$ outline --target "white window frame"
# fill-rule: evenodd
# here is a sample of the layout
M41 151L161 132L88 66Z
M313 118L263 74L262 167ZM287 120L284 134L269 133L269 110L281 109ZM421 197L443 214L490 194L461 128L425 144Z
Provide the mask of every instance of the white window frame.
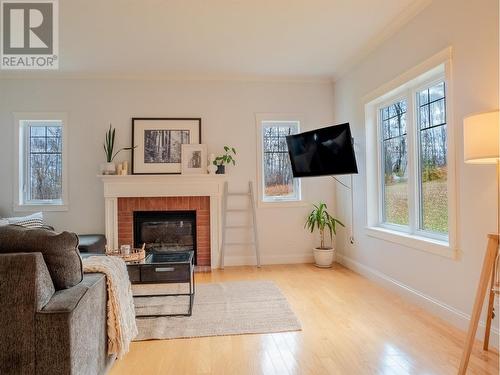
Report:
M263 123L268 122L298 122L298 132L300 132L304 124L303 116L299 114L287 113L283 113L279 114L275 113L257 113L256 118L257 155L257 189L259 198L257 203L260 208L273 207L301 207L305 205L302 199L301 182L299 178L295 179L297 189L297 193L294 197L282 198L266 199L264 193L264 176L263 163L264 159L263 146Z
M68 137L68 118L67 113L61 112L17 112L13 114L14 120L14 142L15 146L14 171L15 174L13 192L14 190L14 198L13 207L14 211L68 211ZM24 188L27 177L27 154L28 150L26 130L27 127L25 123L30 121L34 122L39 121L60 121L62 125L62 199L58 200L40 201L26 201Z
M455 128L452 116L453 94L453 88L451 64L452 52L451 48L447 48L416 67L364 97L365 107L366 137L367 193L367 224L366 231L367 235L398 244L450 258L457 259L459 254L458 249L456 224L457 206L457 200L455 162L456 157L455 146ZM441 81L445 81L447 138L447 153L448 173L447 178L448 200L448 236L419 229L419 218L415 208L420 206L419 195L419 146L415 127L418 115L414 108L416 104L416 96L419 91ZM380 119L380 109L402 98L406 98L408 107L407 114L407 140L410 146L408 151L413 153L408 158L413 160L408 166L411 170L409 174L408 185L409 208L409 227L383 222L383 172L381 162L382 153Z

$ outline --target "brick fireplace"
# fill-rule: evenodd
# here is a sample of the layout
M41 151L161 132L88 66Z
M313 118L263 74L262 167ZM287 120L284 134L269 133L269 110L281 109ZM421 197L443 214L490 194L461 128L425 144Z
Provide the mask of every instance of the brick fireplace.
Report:
M133 211L160 211L164 210L185 211L196 211L196 236L198 247L197 263L199 267L208 268L217 268L220 262L220 240L222 236L221 226L222 194L224 189L225 175L196 175L138 175L116 176L99 176L103 183L105 232L109 248L118 249L120 244L127 243L133 244Z
M210 239L210 196L183 196L181 197L118 197L117 202L118 245L127 244L134 244L134 227L133 218L134 212L155 211L153 212L166 211L194 211L196 218L196 262L198 266L211 266Z

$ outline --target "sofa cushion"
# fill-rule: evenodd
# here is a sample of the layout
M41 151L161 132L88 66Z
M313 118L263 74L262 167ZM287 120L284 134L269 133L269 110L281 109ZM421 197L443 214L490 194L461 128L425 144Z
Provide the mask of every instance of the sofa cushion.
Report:
M9 224L11 224L23 226L27 228L39 228L44 226L43 214L42 212L38 212L27 216L17 217L10 217L5 219L7 219Z
M40 252L43 256L56 290L59 290L71 287L81 282L83 277L83 270L80 256L78 250L78 238L76 234L68 232L57 233L44 229L28 229L21 226L13 225L0 226L0 253L35 252Z

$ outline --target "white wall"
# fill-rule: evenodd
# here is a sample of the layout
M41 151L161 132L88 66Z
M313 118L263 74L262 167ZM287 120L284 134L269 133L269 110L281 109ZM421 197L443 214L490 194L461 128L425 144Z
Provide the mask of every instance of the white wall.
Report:
M358 150L357 154L360 172L354 181L354 235L357 243L350 245L344 236L338 240L345 264L411 297L416 302L465 329L471 311L488 232L497 232L497 205L495 167L467 165L463 163L462 119L467 114L498 109L498 0L463 1L449 0L435 0L429 7L367 57L334 85L334 113L337 122L348 121L352 124ZM365 234L366 218L366 187L364 103L362 97L417 65L448 46L453 46L453 121L448 125L456 128L457 159L458 209L458 238L461 255L459 260L452 260L369 237ZM338 188L338 210L343 215L350 215L350 196Z
M46 212L47 221L59 230L69 230L81 233L104 232L104 216L102 184L96 176L100 164L104 159L102 144L105 131L111 122L117 129L117 142L121 147L131 143L131 117L202 117L202 141L208 145L209 152L218 153L226 143L238 148L237 165L228 169L230 188L245 189L249 180L256 181L256 137L255 112L302 113L305 119L304 129L330 124L333 119L333 91L331 83L239 82L225 82L106 80L62 79L18 80L0 79L0 154L0 216L11 215L13 202L14 130L12 112L47 111L69 112L69 188L70 210L66 212ZM298 262L311 260L311 248L316 240L303 230L303 222L309 206L296 208L263 208L258 210L258 222L264 263ZM331 204L333 199L333 184L331 179L324 178L303 181L303 196L306 202L325 200ZM228 263L242 262L247 260L253 262L253 258L233 258L228 254ZM234 249L233 254L242 255L252 255L247 249Z

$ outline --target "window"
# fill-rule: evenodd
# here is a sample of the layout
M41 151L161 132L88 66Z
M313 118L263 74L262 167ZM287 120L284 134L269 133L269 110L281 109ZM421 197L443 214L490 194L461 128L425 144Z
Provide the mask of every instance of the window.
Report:
M417 90L410 90L405 98L394 100L388 105L382 105L379 109L379 132L381 140L380 167L383 172L381 201L382 199L381 223L391 226L397 229L413 232L421 231L420 235L445 238L448 234L447 153L446 104L444 76L440 77L437 82L429 83ZM415 183L416 187L412 189L419 198L414 200L410 198L409 180ZM410 212L416 212L417 218L413 224ZM413 143L408 142L408 131L412 132ZM416 122L415 126L406 117L414 118ZM416 170L416 175L411 177L412 169Z
M418 168L419 178L419 229L426 231L448 234L448 202L447 179L448 172L447 167L447 141L446 108L445 82L440 82L417 92L417 99L417 136L419 147L419 164Z
M401 100L380 109L382 144L382 156L381 161L383 172L383 199L382 222L400 225L409 226L408 188L408 158L407 129L406 124L407 104L406 100Z
M368 234L390 241L452 257L456 257L455 212L455 192L453 158L454 149L452 128L448 127L449 99L449 60L445 59L442 63L430 67L425 63L412 71L413 77L408 79L409 72L388 85L385 93L377 89L377 96L365 105L367 139L367 194Z
M17 209L27 208L42 209L49 206L64 209L67 203L66 180L65 140L66 138L65 121L61 115L51 116L40 114L17 114L16 121L19 131L18 145L19 149L18 172L18 192L17 201L15 205Z
M286 119L274 120L271 115L271 119L264 119L258 120L258 127L260 155L259 167L260 191L261 201L271 203L300 201L301 197L300 190L300 180L293 178L292 170L286 140L286 136L299 133L300 120Z

